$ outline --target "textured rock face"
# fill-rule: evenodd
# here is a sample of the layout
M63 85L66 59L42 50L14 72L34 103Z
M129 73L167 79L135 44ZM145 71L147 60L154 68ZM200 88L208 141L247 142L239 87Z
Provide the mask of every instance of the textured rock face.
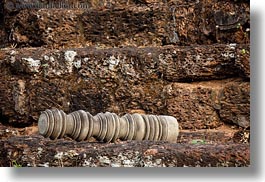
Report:
M126 5L125 1L110 3L106 1L96 1L99 3L86 2L87 8L71 9L32 9L22 8L17 11L11 11L6 6L6 12L4 25L10 42L15 43L19 47L31 46L36 47L44 46L56 48L63 47L79 47L91 45L99 47L147 46L161 46L171 44L183 45L200 44L227 43L249 43L249 23L250 19L249 14L249 2L241 3L226 1L205 0L203 1L161 1L152 2L148 5L135 6L135 1L126 1L130 4ZM22 1L17 3L20 8L19 3L24 4L31 4Z
M156 142L144 141L140 143L138 142L128 142L113 144L91 143L89 144L85 142L78 143L71 141L65 141L61 140L55 141L51 141L44 139L39 136L24 136L20 137L12 137L5 141L0 141L0 147L5 146L4 150L0 150L0 166L8 166L13 164L8 161L15 161L24 167L190 167L194 166L199 167L240 167L249 166L250 153L248 144L224 144L208 145L172 144L164 142ZM2 158L3 155L7 156L6 158Z
M140 0L70 0L65 3L71 6L80 6L76 8L64 7L55 0L10 0L0 2L0 149L0 166L14 166L14 162L23 166L109 166L113 167L192 166L250 166L249 146L250 138L250 16L250 4L248 0ZM84 110L94 115L103 112L113 112L121 116L126 113L133 113L163 115L173 115L179 122L180 131L176 145L164 142L138 141L125 141L115 140L114 143L103 144L92 138L83 142L76 142L67 137L62 140L51 141L40 136L36 123L43 110L57 108L68 113L79 110ZM42 6L40 7L29 7L33 4Z
M237 49L248 51L250 46L222 45L214 46L195 46L191 48L171 46L160 48L132 48L98 49L88 48L61 50L37 49L26 49L16 50L8 49L0 51L1 61L1 75L0 79L2 91L0 95L2 107L2 114L9 118L10 123L20 122L26 124L38 119L39 113L47 108L56 107L68 112L83 109L95 114L108 111L122 114L135 109L139 109L151 114L169 114L179 118L182 128L214 128L221 125L223 121L232 123L233 122L245 127L249 126L249 82L241 79L234 79L188 83L178 83L185 81L195 81L215 79L221 79L238 76L248 79L246 67L239 67L237 63L244 63L245 59ZM233 95L237 96L237 100L233 101Z
M180 121L182 127L191 129L198 128L214 128L221 125L223 122L230 123L234 123L240 126L245 127L250 127L250 117L249 113L250 107L250 86L248 82L243 82L240 80L226 80L224 81L203 82L195 83L176 83L170 84L165 87L166 102L168 114L173 115L177 118L179 118L179 123Z
M3 49L0 53L2 64L8 65L13 73L26 73L35 77L39 77L44 76L48 78L64 77L77 74L83 77L92 77L96 76L102 79L115 79L118 75L123 79L129 80L130 79L134 82L139 81L143 81L147 79L162 79L171 82L186 82L202 80L219 79L238 76L249 78L249 58L249 45L225 44L218 45L198 46L189 47L183 46L174 46L154 47L138 48L134 47L102 49L88 48L52 50L42 48L28 49Z

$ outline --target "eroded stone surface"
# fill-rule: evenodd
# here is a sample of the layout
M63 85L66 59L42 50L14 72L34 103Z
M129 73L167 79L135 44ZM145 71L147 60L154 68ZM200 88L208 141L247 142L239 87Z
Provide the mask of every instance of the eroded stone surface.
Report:
M240 80L228 81L230 80L220 81L214 81L208 82L186 83L176 83L170 84L164 87L167 108L168 114L175 116L178 120L183 128L187 128L191 129L196 128L212 128L220 126L223 122L230 123L234 123L238 125L246 128L250 126L250 87L249 82L241 82Z
M5 22L3 22L5 28L6 36L5 40L8 40L9 44L16 44L17 48L26 46L37 47L43 46L56 48L69 47L79 47L89 45L100 47L141 46L161 46L171 44L183 45L202 44L225 43L249 43L249 39L250 17L249 2L220 1L208 0L203 1L151 1L147 7L144 3L136 4L140 1L125 1L110 3L103 1L87 2L90 8L68 9L22 9L14 11L5 10Z
M28 137L24 136L18 137L12 137L4 141L0 141L1 150L0 151L1 156L7 156L0 158L0 166L12 166L12 161L14 160L19 164L26 167L53 167L78 167L76 166L85 167L169 167L187 167L191 166L202 167L227 167L250 166L250 157L249 144L228 144L230 145L212 144L199 145L195 144L171 144L164 142L149 142L151 141L114 143L109 144L81 142L79 143L61 140L55 141L51 141L35 135Z
M0 1L0 48L7 48L0 51L0 122L7 126L0 125L0 166L14 166L14 160L17 165L46 167L57 166L92 166L130 167L201 166L250 166L249 145L250 139L249 124L250 66L249 62L250 8L248 0L188 0L147 0L143 1L129 0L69 0L70 3L86 3L88 7L75 9L27 9L10 9L10 3L16 2L20 5L33 2L33 0ZM188 130L180 130L179 144L171 144L163 142L118 142L107 144L97 143L95 139L91 138L92 143L83 142L77 143L68 138L56 141L47 140L36 134L38 128L34 124L42 111L53 106L68 112L83 109L93 114L107 111L119 113L172 114L180 121L180 127ZM47 3L51 0L34 0L35 3ZM234 129L222 130L231 124ZM10 47L17 48L26 47L26 49L10 49ZM92 47L80 49L75 48L88 46ZM29 47L41 47L36 50ZM111 49L95 49L107 47Z
M245 62L245 57L240 56L237 45L229 45L203 46L185 47L171 46L160 48L132 48L100 49L88 48L59 50L37 49L8 49L0 51L1 63L0 79L2 92L0 93L2 110L2 114L8 118L10 123L15 123L19 122L27 124L37 120L40 112L48 108L56 107L67 112L82 109L94 114L107 111L122 114L137 109L143 110L149 114L171 114L181 121L183 128L213 128L218 126L224 121L233 122L245 127L249 126L249 82L242 79L215 81L209 79L223 79L228 77L243 76L247 69L238 66L238 62ZM219 101L214 101L215 97L226 98L238 93L237 102L229 103L229 99L220 105ZM198 81L200 80L210 80L203 83L176 83L184 81ZM16 87L19 82L23 82L23 89ZM239 49L246 49L249 47L241 45ZM232 88L242 87L240 92ZM224 88L228 94L222 96ZM12 109L16 106L16 111ZM221 106L225 110L220 110Z
M51 50L42 48L26 49L4 49L0 51L1 64L10 67L13 74L25 73L40 77L54 78L55 77L65 77L77 74L88 79L92 79L95 75L103 81L114 80L119 76L123 79L133 82L142 81L147 78L157 80L161 79L169 81L194 81L201 80L220 79L235 76L242 76L249 77L249 47L248 45L226 44L218 44L220 45L200 46L187 47L185 46L166 46L159 48L152 47L140 48L133 47L123 48L102 49L88 48L57 50Z

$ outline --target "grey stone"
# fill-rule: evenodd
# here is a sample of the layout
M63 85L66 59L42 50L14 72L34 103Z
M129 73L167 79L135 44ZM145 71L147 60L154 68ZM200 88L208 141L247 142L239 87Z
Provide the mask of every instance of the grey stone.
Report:
M113 142L118 139L125 140L148 140L159 141L159 140L172 142L176 142L179 132L179 125L176 118L169 116L165 116L133 114L126 114L122 117L118 117L115 113L105 112L107 113L98 113L97 115L93 116L89 113L82 110L76 111L69 114L65 114L62 110L54 109L46 109L40 116L38 122L39 133L45 137L53 139L63 138L66 135L77 141L81 141L86 140L91 137L95 138L99 141L108 143L112 141Z

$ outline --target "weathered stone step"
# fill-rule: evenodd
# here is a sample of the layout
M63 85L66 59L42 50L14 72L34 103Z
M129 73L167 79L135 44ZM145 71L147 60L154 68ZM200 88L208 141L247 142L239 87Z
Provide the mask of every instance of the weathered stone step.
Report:
M238 127L233 128L230 126L224 125L215 129L210 129L190 130L181 130L178 137L177 142L185 144L185 143L194 144L221 144L242 143L250 143L250 130L240 129L236 128Z
M132 47L120 48L96 49L93 47L70 49L58 50L41 48L5 49L0 50L1 71L0 75L13 75L28 74L28 76L35 78L43 77L52 78L60 78L74 75L88 79L100 79L102 82L127 80L130 83L137 83L148 80L163 80L171 82L186 82L202 80L219 79L228 78L234 76L238 76L246 78L250 78L250 45L226 44L214 44L216 45L178 46L149 47L143 48Z
M239 129L238 127L233 127L225 125L222 126L215 129L211 129L189 130L181 130L177 139L178 144L179 143L186 144L220 144L243 143L249 143L250 141L250 130ZM7 139L11 137L23 136L27 136L40 135L38 130L38 126L33 126L21 128L17 128L9 126L2 125L0 121L0 136L1 140ZM90 139L84 141L91 142L99 142L94 138L88 138ZM65 140L69 140L73 141L74 140L68 137L64 137L63 139ZM117 142L121 140L118 140L114 142Z
M76 142L63 140L51 141L37 135L31 136L12 137L6 140L0 140L0 166L12 166L12 161L23 167L54 167L86 167L102 167L104 166L115 167L184 167L197 166L195 167L232 166L250 166L250 149L249 144L231 144L227 145L215 144L172 144L164 142L149 142L151 141L133 142L134 141L107 144L103 143L98 143Z
M114 47L135 46L161 46L171 44L183 45L200 44L225 43L249 43L249 2L219 1L210 0L212 1L193 1L189 2L181 1L166 3L162 5L153 3L147 6L132 6L95 9L41 9L37 10L31 9L27 9L5 14L4 29L1 34L5 33L6 41L14 46L21 47L29 46L36 47L43 46L56 48L67 47L81 47L93 45L100 47Z
M48 80L42 79L18 78L14 77L6 80L1 80L1 89L0 102L2 115L6 118L6 122L14 125L19 123L29 125L33 122L37 122L40 112L48 108L56 107L68 112L83 109L95 114L108 111L122 114L126 113L141 112L149 114L164 114L171 115L177 118L182 129L189 128L187 129L215 128L223 124L223 122L236 124L243 127L249 127L250 123L250 83L239 80L210 81L197 83L176 83L166 84L158 81L138 84L140 85L132 85L122 81L117 87L110 83L100 84L90 80L74 79L63 79L65 78Z
M17 10L29 8L51 8L56 9L54 8L63 9L61 8L68 9L88 9L97 8L101 9L108 8L122 7L133 6L137 5L140 6L147 6L151 4L156 4L163 5L172 3L177 4L183 4L194 3L197 1L195 0L190 0L186 1L182 0L69 0L65 1L49 0L10 0L9 3L5 3L4 8L9 12L13 12Z
M11 124L25 124L29 125L33 122L37 122L40 112L48 108L56 107L68 112L82 109L94 114L108 111L122 114L126 113L141 112L149 114L164 114L171 115L177 118L182 129L189 128L187 129L215 128L223 124L223 122L232 123L248 128L250 124L250 87L249 82L245 82L240 79L233 80L214 81L210 81L195 83L171 83L167 84L161 81L146 82L133 85L127 82L120 82L118 86L114 83L101 83L80 78L68 79L64 78L60 78L48 80L44 78L38 79L11 77L5 79L1 78L1 89L0 100L2 118Z
M173 83L165 86L163 91L164 95L167 99L165 104L167 109L167 114L172 115L177 118L180 124L185 128L213 128L221 125L221 122L226 122L238 124L239 126L246 127L250 127L250 87L249 82L243 82L239 80L224 80L222 81L214 81L194 83L189 84L185 83Z
M38 119L40 111L54 107L70 112L80 109L86 110L92 114L108 111L122 114L136 110L152 114L169 114L177 118L182 128L216 128L224 122L236 123L243 127L249 127L249 81L241 79L215 80L210 81L209 79L221 79L231 76L238 76L244 72L238 65L248 62L248 47L225 45L217 45L213 46L181 47L147 48L97 49L90 48L66 50L32 49L8 49L0 51L0 100L1 114L7 122L15 124L30 124ZM188 81L209 80L209 81L189 83L177 83L184 80Z

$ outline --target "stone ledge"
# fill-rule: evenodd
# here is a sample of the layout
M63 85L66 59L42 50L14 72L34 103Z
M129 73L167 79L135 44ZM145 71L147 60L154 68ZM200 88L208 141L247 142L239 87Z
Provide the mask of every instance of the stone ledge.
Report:
M185 82L215 79L222 79L235 76L239 76L249 78L250 74L250 45L224 44L209 45L177 46L149 47L142 48L132 47L120 48L98 49L92 47L57 50L53 50L42 48L6 49L0 49L0 62L2 75L8 70L10 74L26 74L34 78L42 77L51 78L59 78L76 75L86 78L91 78L96 77L106 81L109 80L121 79L122 78L132 82L139 82L147 79L160 80L166 80L172 82Z
M172 144L164 142L155 142L145 141L139 142L131 141L116 143L112 143L108 144L100 143L75 142L63 140L51 141L38 136L24 136L20 137L12 137L7 140L0 141L0 157L0 166L12 166L12 160L24 167L110 167L215 167L229 167L250 166L250 149L249 144L231 144L227 145L213 144Z
M236 124L244 128L248 128L250 125L250 86L249 82L243 82L240 80L225 80L219 81L214 81L190 83L175 83L169 84L164 87L163 92L166 102L167 114L172 115L177 118L180 124L184 128L194 129L201 128L215 128L225 123Z
M164 114L171 115L177 118L182 129L188 128L189 129L215 128L225 123L236 124L245 128L250 127L250 84L239 79L233 79L218 81L209 81L201 83L173 83L165 85L163 82L152 82L144 84L132 85L124 83L120 83L119 87L114 87L103 85L98 85L90 81L82 81L57 79L49 80L25 80L16 81L6 80L1 85L3 90L0 95L2 115L8 119L6 122L13 125L19 124L29 126L38 119L40 112L48 108L56 107L66 112L70 112L82 109L87 111L94 115L100 112L114 112L122 115L126 113L139 112L150 114ZM211 84L216 86L212 88Z
M43 46L55 48L70 47L83 47L89 45L94 45L101 47L146 46L159 46L171 44L183 45L202 44L225 43L239 43L248 44L250 39L249 33L250 23L250 7L249 2L220 1L206 0L197 2L192 0L188 3L183 3L183 1L175 1L161 5L159 4L151 4L148 6L143 5L121 6L113 8L89 9L41 9L37 10L31 9L24 9L15 13L5 14L5 20L4 24L6 35L6 40L10 38L10 42L19 47L38 47Z
M70 112L80 109L86 110L94 114L107 111L123 114L137 109L150 114L169 114L179 119L182 128L214 128L219 126L224 122L234 123L244 127L249 127L249 45L225 45L182 47L176 46L137 48L133 47L105 49L86 48L58 50L51 50L43 48L21 49L1 49L0 54L0 91L1 114L8 119L9 123L31 124L37 120L40 112L48 108L56 107L66 112ZM244 79L225 79L229 77L240 77ZM218 82L214 79L224 79ZM193 83L179 83L184 81ZM206 81L200 83L201 79Z

